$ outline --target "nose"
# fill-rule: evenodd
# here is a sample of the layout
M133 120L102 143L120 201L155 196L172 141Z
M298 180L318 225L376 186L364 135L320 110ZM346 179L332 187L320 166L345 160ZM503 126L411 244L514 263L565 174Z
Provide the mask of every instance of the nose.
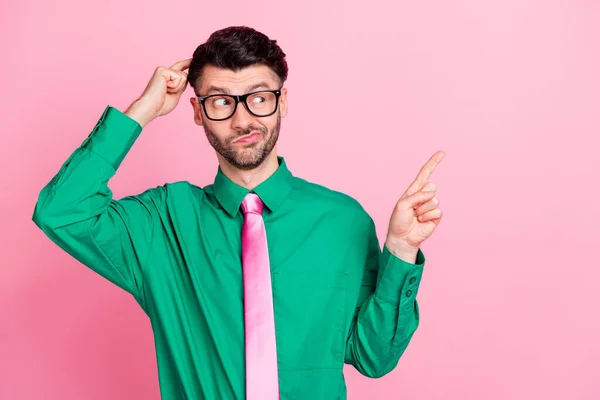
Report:
M234 128L242 130L247 128L254 121L254 117L246 108L242 101L238 105L236 110L234 114L231 118L232 128Z

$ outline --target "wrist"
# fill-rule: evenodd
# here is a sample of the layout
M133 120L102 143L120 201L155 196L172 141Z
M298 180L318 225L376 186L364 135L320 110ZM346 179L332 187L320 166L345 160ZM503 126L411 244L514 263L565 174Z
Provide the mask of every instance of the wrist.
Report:
M388 237L386 240L385 245L390 252L395 256L407 262L415 264L418 252L419 246L415 247L404 240Z
M155 117L153 112L151 111L149 107L144 104L143 100L137 99L128 107L124 114L136 121L142 128L152 121Z

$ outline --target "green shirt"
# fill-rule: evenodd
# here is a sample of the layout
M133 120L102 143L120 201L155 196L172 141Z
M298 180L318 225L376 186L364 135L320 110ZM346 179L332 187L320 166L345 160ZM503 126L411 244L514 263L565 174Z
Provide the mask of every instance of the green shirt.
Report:
M186 181L168 183L115 201L107 184L142 131L138 123L115 108L108 106L93 130L40 193L32 219L51 240L82 263L131 294L150 318L154 335L161 395L163 399L245 399L243 291L241 256L242 200L249 191L228 179L219 167L213 184L201 188ZM344 363L350 364L367 377L381 377L396 366L419 323L419 311L416 298L425 260L420 248L414 265L397 257L386 248L380 249L373 220L358 202L350 196L293 176L282 157L278 157L279 167L272 175L253 190L265 204L263 215L267 236L272 277L281 399L346 399L346 386L343 374Z

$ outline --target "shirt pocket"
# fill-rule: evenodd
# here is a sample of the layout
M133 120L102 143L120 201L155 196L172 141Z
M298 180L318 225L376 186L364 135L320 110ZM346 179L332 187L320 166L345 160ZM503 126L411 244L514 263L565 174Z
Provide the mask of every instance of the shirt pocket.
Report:
M273 272L274 309L276 329L278 360L280 370L295 370L329 368L343 368L346 338L344 331L347 315L347 273L338 271L328 273L290 270Z

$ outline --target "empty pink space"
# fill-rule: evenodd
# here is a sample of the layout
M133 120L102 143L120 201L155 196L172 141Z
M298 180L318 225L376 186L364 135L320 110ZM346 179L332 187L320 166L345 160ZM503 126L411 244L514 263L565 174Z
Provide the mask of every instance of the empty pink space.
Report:
M382 243L393 206L430 156L442 148L447 154L432 176L445 219L422 247L427 260L418 298L422 322L396 369L381 379L367 379L347 365L348 399L587 400L600 399L600 266L598 138L600 134L600 6L598 2L513 0L475 1L298 1L160 2L111 0L100 2L23 0L0 5L2 95L0 99L0 248L0 400L160 399L151 324L134 299L60 250L30 221L38 194L76 147L86 138L108 104L123 110L140 94L155 68L187 58L214 31L230 25L249 25L276 39L287 55L289 114L282 122L279 150L295 175L353 195L373 217ZM117 198L172 181L188 180L200 186L212 183L218 162L201 128L194 123L188 87L175 111L147 126L109 185Z

